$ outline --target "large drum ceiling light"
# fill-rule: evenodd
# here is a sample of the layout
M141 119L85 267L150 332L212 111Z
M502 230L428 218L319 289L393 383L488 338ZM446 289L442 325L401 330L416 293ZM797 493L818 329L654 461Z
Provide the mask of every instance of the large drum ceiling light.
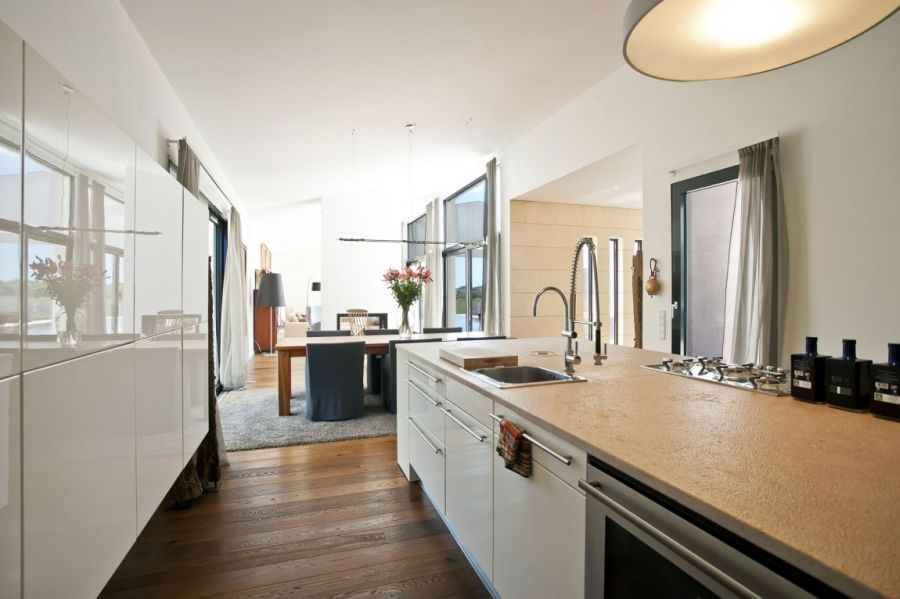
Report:
M633 0L626 11L624 53L626 61L636 70L655 78L679 81L713 80L745 76L789 65L829 50L859 35L888 17L900 7L899 0Z

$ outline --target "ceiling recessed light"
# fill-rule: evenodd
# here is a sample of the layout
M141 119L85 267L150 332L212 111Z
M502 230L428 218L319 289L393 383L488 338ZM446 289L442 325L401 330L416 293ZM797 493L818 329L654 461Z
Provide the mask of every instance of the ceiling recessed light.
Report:
M894 13L900 5L896 0L633 0L626 11L624 53L626 61L638 71L655 78L679 81L711 80L745 76L774 69L798 62L833 48L859 35Z

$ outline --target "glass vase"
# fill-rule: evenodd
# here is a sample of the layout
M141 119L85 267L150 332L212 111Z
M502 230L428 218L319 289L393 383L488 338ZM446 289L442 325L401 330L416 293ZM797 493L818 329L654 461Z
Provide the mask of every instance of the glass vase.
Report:
M57 340L60 346L64 348L76 348L81 340L82 331L85 325L85 317L83 311L79 308L69 309L65 307L60 307L55 316L55 325L57 333Z
M408 339L412 337L413 332L409 322L409 312L410 308L408 307L401 307L402 312L402 316L400 325L398 330L399 334L402 339Z

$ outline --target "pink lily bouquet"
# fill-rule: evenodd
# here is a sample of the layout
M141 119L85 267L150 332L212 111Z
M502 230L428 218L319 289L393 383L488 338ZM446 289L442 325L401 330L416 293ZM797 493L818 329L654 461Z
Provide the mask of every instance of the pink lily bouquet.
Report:
M401 271L396 269L390 269L383 275L383 279L386 283L402 312L402 319L399 329L400 337L409 338L412 334L412 329L409 324L408 312L411 305L421 298L425 284L433 282L431 271L421 266L415 269L408 267Z
M395 269L390 269L383 275L383 279L387 284L398 306L405 312L415 301L420 300L425 284L433 282L431 271L421 266L415 269L407 267L402 271Z

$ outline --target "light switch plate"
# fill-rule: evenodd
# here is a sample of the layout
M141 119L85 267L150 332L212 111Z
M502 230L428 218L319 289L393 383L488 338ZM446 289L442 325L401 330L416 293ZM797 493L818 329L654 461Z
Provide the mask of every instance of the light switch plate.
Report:
M667 310L660 310L658 318L658 340L662 341L666 339L667 327Z

